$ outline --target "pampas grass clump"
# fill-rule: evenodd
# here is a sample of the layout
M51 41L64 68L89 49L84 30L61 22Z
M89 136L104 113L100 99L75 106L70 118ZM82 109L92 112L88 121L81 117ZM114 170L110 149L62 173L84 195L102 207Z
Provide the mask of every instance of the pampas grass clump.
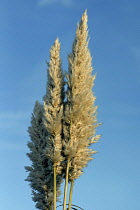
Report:
M61 67L60 48L60 44L57 38L50 51L50 59L47 70L47 81L46 92L43 98L43 105L36 100L31 120L31 125L28 129L30 140L27 145L31 151L27 154L32 163L31 167L27 166L25 167L29 174L26 180L29 182L32 189L33 199L36 203L36 208L43 210L56 210L56 203L59 199L60 191L60 187L63 179L65 179L63 202L63 210L66 210L68 183L70 183L69 199L68 204L68 210L72 209L72 194L75 180L80 177L83 172L84 167L86 167L89 161L93 159L92 155L97 152L90 148L91 144L96 143L99 139L101 135L96 135L96 128L100 125L97 121L97 107L95 103L96 98L93 91L93 87L96 76L91 74L93 70L92 65L92 58L88 46L88 41L89 43L87 20L88 22L87 12L85 11L77 28L74 43L73 41L72 51L68 56L69 65L68 72L64 74ZM66 88L63 87L67 84Z

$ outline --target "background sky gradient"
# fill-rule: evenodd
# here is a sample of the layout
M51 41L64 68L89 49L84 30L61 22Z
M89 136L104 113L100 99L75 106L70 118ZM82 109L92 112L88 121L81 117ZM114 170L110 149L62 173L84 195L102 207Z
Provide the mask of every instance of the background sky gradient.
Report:
M98 120L104 124L98 128L97 132L102 135L100 142L92 146L96 150L100 152L95 155L95 160L91 161L84 173L75 183L73 203L87 210L140 210L140 23L140 1L136 0L29 0L0 0L0 111L0 210L35 210L34 203L31 199L31 189L24 180L28 176L23 166L31 164L25 154L28 152L26 144L29 139L27 129L30 124L30 120L35 100L41 101L45 93L46 79L46 60L49 61L49 50L55 39L59 37L61 44L61 56L63 64L63 69L67 71L67 54L71 52L71 48L74 37L77 24L86 8L88 11L89 21L90 49L93 56L93 61L94 71L97 75L94 91L97 97L96 104L99 105L98 113Z

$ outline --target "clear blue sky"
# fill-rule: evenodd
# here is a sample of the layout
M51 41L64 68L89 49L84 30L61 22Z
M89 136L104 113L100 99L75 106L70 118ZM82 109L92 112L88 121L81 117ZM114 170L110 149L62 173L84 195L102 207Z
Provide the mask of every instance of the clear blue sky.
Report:
M24 169L25 165L31 164L26 156L27 149L26 144L29 139L26 129L30 124L31 113L36 99L41 100L45 92L46 79L46 66L45 62L49 59L49 49L58 36L62 45L61 55L63 62L63 69L67 70L67 54L71 51L71 47L75 34L77 23L86 8L88 11L89 21L90 49L93 56L93 61L94 71L97 75L96 83L94 89L97 99L96 104L100 105L98 118L104 124L98 129L98 134L103 134L100 142L93 147L99 152L94 159L85 170L84 174L80 179L76 181L74 195L73 203L80 206L86 210L140 210L140 23L140 1L136 0L25 0L0 0L0 210L35 210L34 203L31 199L31 190L28 185L24 180L27 175Z

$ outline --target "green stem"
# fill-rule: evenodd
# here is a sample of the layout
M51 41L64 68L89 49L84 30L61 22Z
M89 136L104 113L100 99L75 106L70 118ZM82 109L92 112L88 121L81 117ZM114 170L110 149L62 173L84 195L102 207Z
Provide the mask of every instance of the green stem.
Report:
M68 210L71 210L72 201L73 189L74 185L74 181L71 182L70 190L69 199L69 203Z
M70 159L68 159L67 164L66 174L65 183L64 193L63 206L63 210L66 210L66 200L67 196L68 184L68 176L70 164Z
M53 167L54 173L54 210L56 210L56 167L55 166Z

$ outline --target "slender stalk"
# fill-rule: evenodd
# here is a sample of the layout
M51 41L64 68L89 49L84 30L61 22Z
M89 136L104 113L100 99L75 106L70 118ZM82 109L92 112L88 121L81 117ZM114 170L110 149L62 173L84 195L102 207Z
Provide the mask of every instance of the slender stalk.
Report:
M53 167L54 173L54 210L56 210L56 167L55 166Z
M67 197L68 183L68 176L70 164L70 159L68 159L67 164L66 173L65 184L64 193L63 206L63 210L66 210L66 201Z
M69 199L69 203L68 210L71 210L72 201L73 189L74 185L74 181L71 182L70 190Z

